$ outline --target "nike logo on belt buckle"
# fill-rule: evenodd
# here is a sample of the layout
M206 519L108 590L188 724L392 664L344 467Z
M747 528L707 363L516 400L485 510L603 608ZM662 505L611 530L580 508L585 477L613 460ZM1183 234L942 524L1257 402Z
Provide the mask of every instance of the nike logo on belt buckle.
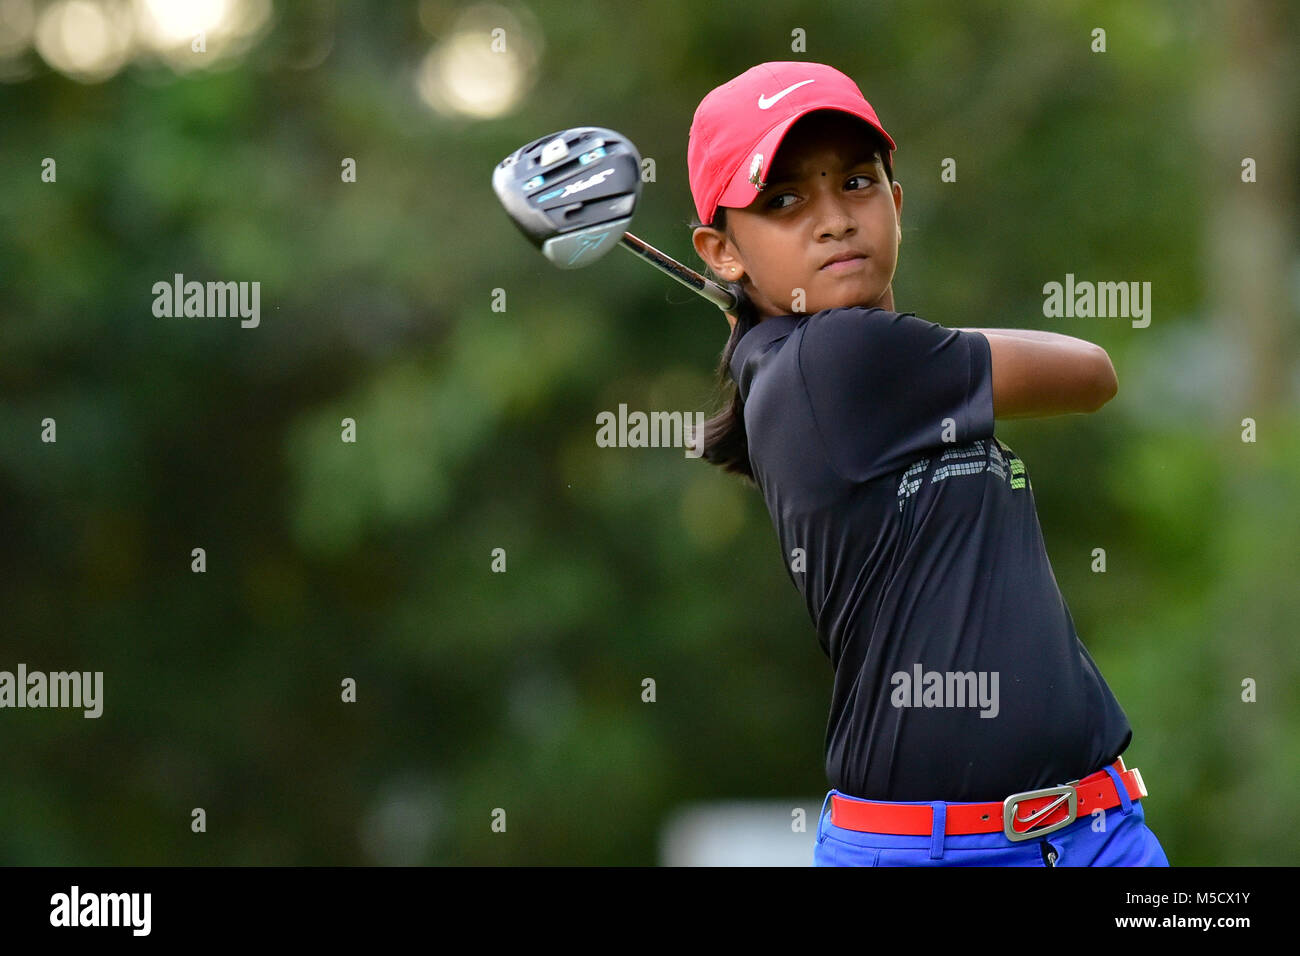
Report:
M1077 819L1078 795L1075 786L1078 780L1065 785L1013 794L1003 801L1004 833L1010 841L1016 842L1043 836L1061 829L1073 823ZM1016 815L1016 807L1020 802L1057 795L1056 800L1025 816ZM1060 807L1064 802L1068 805L1068 816L1061 821L1036 828L1032 828L1034 822L1049 815ZM1032 824L1030 829L1021 831L1015 829L1014 822Z

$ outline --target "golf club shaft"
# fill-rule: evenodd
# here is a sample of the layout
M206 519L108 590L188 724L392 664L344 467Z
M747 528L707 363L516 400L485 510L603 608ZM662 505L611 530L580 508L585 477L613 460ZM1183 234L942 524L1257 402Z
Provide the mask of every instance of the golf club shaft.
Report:
M732 311L736 306L736 299L729 291L644 242L630 233L624 233L620 241L622 246L696 292L724 311Z

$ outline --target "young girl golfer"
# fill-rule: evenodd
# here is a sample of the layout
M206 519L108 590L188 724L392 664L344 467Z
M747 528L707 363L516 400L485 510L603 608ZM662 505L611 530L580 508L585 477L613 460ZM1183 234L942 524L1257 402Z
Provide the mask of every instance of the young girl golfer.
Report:
M1117 390L1106 351L1080 339L1048 332L946 328L895 308L891 286L901 237L902 188L893 178L893 142L853 81L828 65L773 61L756 66L707 94L695 113L688 148L689 180L699 220L692 224L694 246L714 274L739 297L719 374L736 386L729 406L705 426L705 459L753 481L765 498L791 578L801 593L835 675L826 742L827 798L818 821L816 865L1168 866L1161 844L1143 822L1143 778L1120 759L1133 736L1128 720L1077 634L1048 560L1024 463L995 436L995 419L1097 411Z

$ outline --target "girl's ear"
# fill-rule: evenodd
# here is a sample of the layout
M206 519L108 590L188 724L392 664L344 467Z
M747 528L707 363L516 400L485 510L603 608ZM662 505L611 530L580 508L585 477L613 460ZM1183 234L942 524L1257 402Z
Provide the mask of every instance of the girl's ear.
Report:
M901 225L903 204L902 187L900 183L894 182L893 187L894 198L896 209L896 217L898 237L898 241L901 245L902 237Z
M727 254L727 244L725 235L714 227L703 226L695 229L692 235L692 242L700 257L715 274L731 281L738 281L741 271L733 258Z

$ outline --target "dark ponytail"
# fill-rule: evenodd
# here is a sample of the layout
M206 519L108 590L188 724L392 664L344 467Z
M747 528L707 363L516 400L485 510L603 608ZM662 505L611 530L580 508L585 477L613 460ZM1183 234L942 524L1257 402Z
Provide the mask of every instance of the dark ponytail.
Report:
M744 420L744 404L731 374L730 361L741 338L760 321L758 310L748 295L743 284L714 277L718 284L729 290L737 298L737 307L731 312L737 320L724 349L717 370L717 392L723 406L719 412L705 422L703 436L704 448L703 459L745 479L751 484L756 484L749 458L748 440ZM713 222L708 224L695 220L690 223L692 230L706 225L725 232L725 207L719 207Z

